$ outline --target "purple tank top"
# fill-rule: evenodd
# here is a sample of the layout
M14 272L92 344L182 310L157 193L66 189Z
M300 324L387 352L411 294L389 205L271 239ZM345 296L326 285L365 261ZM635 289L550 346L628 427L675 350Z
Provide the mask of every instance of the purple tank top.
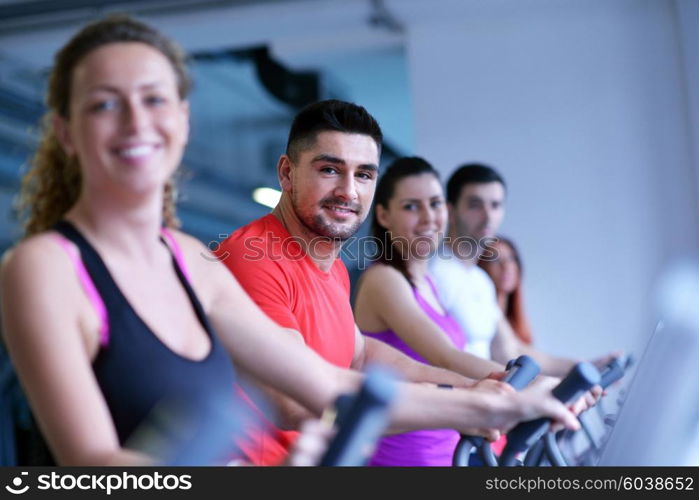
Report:
M409 432L387 436L379 440L376 450L369 464L373 466L451 466L454 449L459 439L459 435L456 431L449 429L429 429ZM423 310L447 335L457 349L463 350L466 343L466 336L459 324L447 313L443 314L435 310L419 293L417 288L413 288L414 297L418 304ZM410 347L393 330L386 330L381 332L361 332L367 336L385 342L421 363L429 364L424 358ZM427 277L428 282L435 296L439 301L439 297L431 279Z

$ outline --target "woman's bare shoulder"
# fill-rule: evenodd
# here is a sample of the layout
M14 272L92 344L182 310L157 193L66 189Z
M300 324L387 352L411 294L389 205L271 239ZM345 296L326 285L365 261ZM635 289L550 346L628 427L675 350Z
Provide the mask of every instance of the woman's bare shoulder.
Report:
M61 267L56 265L66 261L65 250L62 249L57 242L57 234L51 231L47 231L24 239L8 249L2 256L1 265L3 275L18 273L22 274L40 272L42 273L58 271Z
M360 277L361 281L371 286L392 286L398 283L404 283L409 285L407 281L400 271L389 265L377 263L368 268Z
M381 264L374 264L363 273L359 279L358 286L357 299L359 300L361 296L373 303L378 303L387 298L393 299L411 294L411 289L410 284L403 274L398 270L389 265Z

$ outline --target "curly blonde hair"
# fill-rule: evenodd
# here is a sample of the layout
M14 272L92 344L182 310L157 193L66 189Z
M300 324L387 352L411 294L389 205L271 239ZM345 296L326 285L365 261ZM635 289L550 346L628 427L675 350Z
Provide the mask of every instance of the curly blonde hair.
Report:
M76 158L67 155L57 138L53 129L53 116L69 119L70 95L73 72L78 63L91 51L110 43L129 42L145 43L159 51L169 60L176 75L179 97L185 99L191 87L191 82L187 71L184 52L172 41L151 27L124 15L113 15L86 26L71 39L56 55L54 65L50 75L46 101L49 110L42 120L42 136L36 153L30 163L30 168L23 178L18 203L18 214L24 228L25 236L30 236L50 228L59 221L76 202L80 194L82 179L79 163ZM164 188L163 207L163 219L166 226L176 228L180 226L175 207L177 192L174 176L169 179Z

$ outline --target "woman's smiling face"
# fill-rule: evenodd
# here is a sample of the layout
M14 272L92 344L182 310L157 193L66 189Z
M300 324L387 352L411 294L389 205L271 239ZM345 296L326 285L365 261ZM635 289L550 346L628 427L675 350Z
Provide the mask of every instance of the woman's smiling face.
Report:
M396 183L393 194L386 207L380 205L376 206L378 222L391 233L395 248L403 254L403 258L427 258L435 251L440 240L444 233L447 220L447 211L442 187L438 179L431 172L403 178ZM405 254L405 244L409 250L409 255Z
M68 118L57 118L57 135L67 153L77 157L81 166L84 184L111 187L121 186L135 192L142 192L156 188L160 189L180 163L188 135L188 103L179 97L176 75L170 61L158 50L144 43L127 42L104 45L87 54L77 65L73 73Z

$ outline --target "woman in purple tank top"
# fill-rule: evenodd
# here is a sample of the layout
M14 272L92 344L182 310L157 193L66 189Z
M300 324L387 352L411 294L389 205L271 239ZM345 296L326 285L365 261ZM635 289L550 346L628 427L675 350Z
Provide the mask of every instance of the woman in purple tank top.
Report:
M428 273L428 260L436 250L447 224L447 211L444 197L437 171L422 158L412 157L398 159L384 173L377 186L371 232L380 250L374 264L362 275L358 287L354 310L357 323L363 334L387 343L420 362L457 371L464 362L463 351L467 336L456 321L444 310ZM449 466L459 437L456 431L448 429L428 429L384 437L379 443L370 465L379 466Z

